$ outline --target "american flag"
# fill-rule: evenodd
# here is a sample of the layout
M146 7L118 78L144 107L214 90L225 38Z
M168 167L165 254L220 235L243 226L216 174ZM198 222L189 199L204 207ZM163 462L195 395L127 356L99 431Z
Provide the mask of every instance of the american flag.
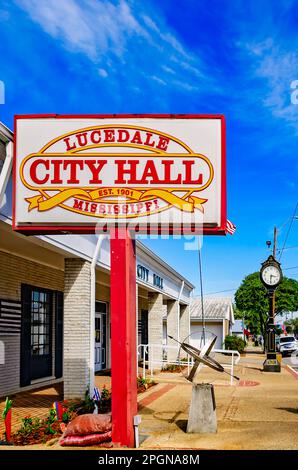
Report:
M233 235L236 230L236 227L231 221L227 220L226 226L226 230L229 234Z
M94 387L94 391L93 400L98 401L100 400L101 395L100 390L96 387Z

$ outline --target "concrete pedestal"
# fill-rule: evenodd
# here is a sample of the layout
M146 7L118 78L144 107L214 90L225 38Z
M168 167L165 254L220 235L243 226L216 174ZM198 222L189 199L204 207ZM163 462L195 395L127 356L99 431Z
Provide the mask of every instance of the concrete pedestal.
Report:
M192 390L192 396L189 414L187 429L187 433L217 433L217 426L216 407L215 400L214 389L212 384L194 384Z
M263 371L266 372L281 372L281 366L277 358L272 359L268 358L264 361L263 366Z

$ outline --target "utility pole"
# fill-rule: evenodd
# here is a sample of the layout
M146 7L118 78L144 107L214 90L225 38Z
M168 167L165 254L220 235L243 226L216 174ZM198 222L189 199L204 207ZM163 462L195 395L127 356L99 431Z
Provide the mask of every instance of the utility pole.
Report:
M277 228L278 227L274 226L274 236L273 251L273 255L275 259L276 257L277 241Z

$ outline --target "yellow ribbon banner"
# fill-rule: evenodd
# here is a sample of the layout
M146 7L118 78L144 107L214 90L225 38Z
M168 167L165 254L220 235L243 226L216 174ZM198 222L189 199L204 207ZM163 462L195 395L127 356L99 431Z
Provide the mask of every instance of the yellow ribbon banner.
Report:
M78 188L63 189L59 193L47 198L40 194L26 199L29 204L28 210L30 211L37 208L38 211L47 211L63 203L72 197L81 198L88 201L99 202L109 197L109 196L129 199L128 203L136 201L140 202L154 198L159 198L168 203L168 204L186 212L193 212L197 209L204 213L204 209L203 204L208 200L189 195L180 197L167 190L161 189L152 189L143 191L127 188L106 188L89 191ZM109 203L119 203L116 201L109 201Z

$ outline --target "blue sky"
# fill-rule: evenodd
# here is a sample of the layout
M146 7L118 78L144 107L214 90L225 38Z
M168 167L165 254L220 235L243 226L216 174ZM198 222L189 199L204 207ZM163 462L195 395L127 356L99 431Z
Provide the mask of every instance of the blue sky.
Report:
M298 164L297 153L298 131L298 104L291 103L291 83L298 78L298 10L296 1L254 0L249 1L151 0L102 1L90 0L2 0L0 7L0 79L5 83L5 104L0 104L0 120L11 128L14 114L33 113L225 113L227 124L228 217L238 226L234 236L204 238L203 252L204 288L206 293L230 290L222 295L232 295L245 275L259 269L260 263L269 254L264 241L272 237L273 225L280 227L278 245L282 247L289 225L289 220L298 199ZM185 240L157 240L145 242L194 283L198 285L197 252L184 250ZM290 248L283 251L282 262L284 268L298 266L298 248ZM298 220L294 220L287 242L287 247L298 246ZM298 268L284 271L298 280Z

